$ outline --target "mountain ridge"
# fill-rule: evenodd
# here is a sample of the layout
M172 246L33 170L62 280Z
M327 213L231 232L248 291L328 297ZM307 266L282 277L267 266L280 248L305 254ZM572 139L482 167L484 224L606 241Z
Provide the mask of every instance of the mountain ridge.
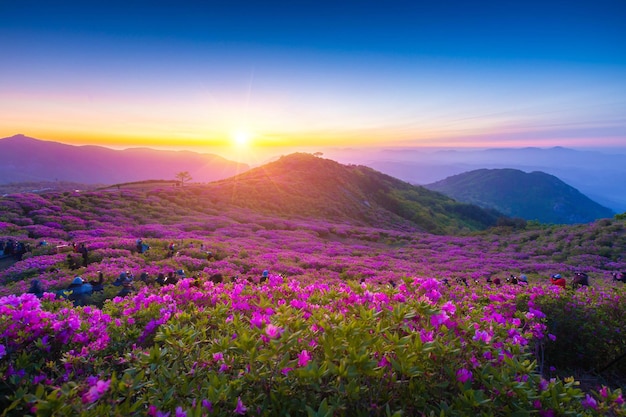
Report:
M612 217L615 213L611 210L602 206L555 176L539 171L535 171L528 173L515 169L478 169L455 175L434 183L425 185L426 188L444 193L452 198L468 203L476 204L482 207L495 209L509 216L522 218L528 220L537 220L543 223L569 224L578 223L587 223L601 218Z
M353 220L371 224L386 224L405 225L434 233L457 232L461 230L481 230L495 225L502 214L472 205L457 202L439 193L416 186L361 165L345 165L309 154L295 153L230 178L204 185L212 198L255 210L286 215L324 217L340 220Z
M93 145L74 146L57 142L45 141L22 135L0 139L0 183L47 181L53 180L79 182L87 184L106 184L153 179L173 179L177 172L188 171L195 181L207 182L229 177L248 169L248 165L228 160L213 154L203 154L187 151L169 151L144 148L134 148L119 150Z

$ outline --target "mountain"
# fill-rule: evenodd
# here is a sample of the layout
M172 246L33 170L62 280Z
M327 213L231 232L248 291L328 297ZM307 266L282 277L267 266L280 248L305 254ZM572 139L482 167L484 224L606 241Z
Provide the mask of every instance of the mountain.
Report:
M347 221L370 225L401 226L437 233L451 233L463 230L479 230L495 225L501 214L493 210L486 210L473 205L457 202L439 193L391 177L364 166L347 165L308 154L296 153L233 177L205 185L206 193L213 203L218 201L276 215L322 218L335 221Z
M515 169L480 169L449 177L445 179L425 186L426 188L443 193L459 201L478 205L485 208L495 209L509 216L538 221L544 223L564 224L585 223L591 222L597 219L611 217L615 215L613 211L593 201L575 189L554 176L541 172L526 173Z
M163 151L141 148L118 150L97 146L76 146L40 140L20 135L0 139L0 183L52 181L67 181L88 184L107 184L154 179L174 179L175 174L182 171L188 171L195 181L206 182L229 177L248 169L247 165L227 160L217 155L196 153L187 151Z
M620 149L610 151L576 150L562 147L542 148L528 147L526 148L503 148L479 150L440 150L416 148L371 149L366 152L355 150L324 150L324 154L338 161L363 164L387 174L414 184L430 184L450 176L473 170L486 168L490 169L513 168L527 172L540 171L556 176L599 203L617 212L626 212L626 174L626 150Z

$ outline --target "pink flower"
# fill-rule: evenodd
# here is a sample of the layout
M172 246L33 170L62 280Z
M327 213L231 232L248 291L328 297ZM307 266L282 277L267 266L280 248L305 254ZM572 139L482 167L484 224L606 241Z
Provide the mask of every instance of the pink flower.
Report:
M608 388L606 386L602 386L602 387L599 392L600 394L603 398L607 398L608 394Z
M298 356L298 365L301 367L307 366L311 359L311 357L310 353L306 350L302 350Z
M475 335L473 338L474 341L481 341L488 345L492 338L492 337L489 333L489 332L482 330L477 330L475 331Z
M82 396L83 403L92 403L98 400L109 388L110 384L110 380L107 381L99 380Z
M279 338L282 334L284 330L272 324L268 324L265 330L266 335L270 338L275 339Z
M241 397L238 397L236 409L235 407L234 412L235 414L244 415L247 411L247 409L244 405L240 398Z
M472 380L472 372L466 369L462 368L457 371L456 375L459 382L464 383Z

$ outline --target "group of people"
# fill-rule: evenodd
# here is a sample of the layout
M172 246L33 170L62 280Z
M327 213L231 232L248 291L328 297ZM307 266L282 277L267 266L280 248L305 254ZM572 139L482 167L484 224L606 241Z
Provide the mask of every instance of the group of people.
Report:
M589 286L589 277L587 273L581 272L576 272L573 277L571 283L573 288L576 288L584 286ZM555 274L550 277L550 284L561 287L566 289L567 283L566 279L559 274Z
M575 272L571 282L572 288L576 288L584 286L589 286L589 275L583 272ZM512 274L504 280L507 284L527 286L529 284L527 276L523 274L518 276ZM552 274L549 279L551 284L559 287L566 288L567 286L567 280L560 274ZM488 284L499 286L503 284L503 280L498 277L492 278L492 276L488 276L485 281ZM622 272L613 273L613 280L626 283L626 273ZM457 283L466 286L470 286L466 277L460 277L455 279ZM450 281L446 278L442 279L442 281L445 285L450 286ZM475 278L474 283L477 284L481 283Z
M29 243L25 243L11 239L0 241L0 256L12 256L18 261L22 260L23 255L31 251L31 247Z

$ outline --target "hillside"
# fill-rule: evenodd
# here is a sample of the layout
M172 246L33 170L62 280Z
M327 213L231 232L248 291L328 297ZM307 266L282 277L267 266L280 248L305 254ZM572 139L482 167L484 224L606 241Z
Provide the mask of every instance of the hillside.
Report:
M20 135L0 139L0 183L55 181L80 182L86 184L108 184L155 179L172 180L177 172L188 171L196 182L207 182L229 177L248 169L247 165L227 160L217 155L196 153L187 151L162 151L142 148L117 150L96 146L75 146L54 142L44 141Z
M457 202L441 194L402 181L363 166L343 165L328 159L319 158L309 154L298 153L283 157L279 160L228 179L209 184L208 190L212 197L235 205L273 214L304 216L352 221L367 225L404 225L435 233L452 233L461 230L479 230L495 225L501 214L491 210L485 210L475 206Z
M497 210L509 216L538 221L544 223L564 224L587 223L602 218L612 217L614 213L609 209L593 201L575 189L554 176L541 172L526 173L515 169L480 169L448 177L443 180L424 186L428 189L441 192L459 201Z

